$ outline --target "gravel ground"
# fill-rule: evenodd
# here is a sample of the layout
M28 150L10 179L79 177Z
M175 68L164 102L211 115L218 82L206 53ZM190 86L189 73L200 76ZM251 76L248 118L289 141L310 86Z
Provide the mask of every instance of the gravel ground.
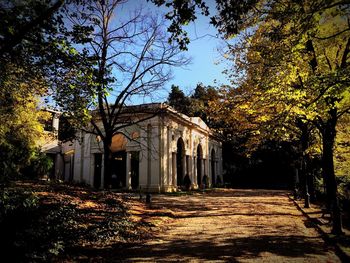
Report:
M157 218L170 216L171 220L159 220L167 226L147 242L120 250L112 249L108 252L108 259L104 256L99 260L109 262L244 262L342 262L335 254L333 247L326 244L312 225L297 209L288 197L288 193L283 191L263 190L225 190L176 196L172 195L152 195L152 204L148 212L157 211Z

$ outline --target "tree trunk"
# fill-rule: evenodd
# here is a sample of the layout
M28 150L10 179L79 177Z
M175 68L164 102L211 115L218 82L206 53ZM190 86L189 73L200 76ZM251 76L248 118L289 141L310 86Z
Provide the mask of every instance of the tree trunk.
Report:
M304 122L302 121L304 120L299 119L297 123L298 126L301 131L301 135L300 138L302 154L301 159L301 182L303 182L303 188L305 204L305 208L309 208L310 206L310 195L308 189L308 180L309 182L308 173L308 160L307 155L306 153L309 146L310 134L309 127L308 123Z
M323 126L322 136L323 150L322 166L326 182L326 185L328 200L331 207L332 219L333 223L332 228L332 233L337 235L343 233L342 228L341 212L338 199L337 192L337 186L334 168L333 151L336 134L336 126L337 118L335 113L331 112L331 116Z

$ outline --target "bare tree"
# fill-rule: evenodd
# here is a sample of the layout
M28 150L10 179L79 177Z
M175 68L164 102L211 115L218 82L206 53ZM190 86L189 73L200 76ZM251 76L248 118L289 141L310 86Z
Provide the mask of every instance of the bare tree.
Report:
M121 132L124 128L141 122L158 114L160 112L144 107L128 107L133 97L148 97L162 87L171 77L171 66L185 66L189 61L181 54L177 45L169 43L164 20L148 13L144 14L142 8L135 10L128 19L119 19L124 16L121 8L126 1L120 0L96 0L85 6L71 6L69 12L69 18L75 33L71 39L77 43L77 51L89 53L93 63L92 70L87 70L82 74L79 69L73 69L64 76L75 75L74 84L59 89L58 100L62 102L61 105L72 111L76 120L81 121L88 112L94 112L88 119L90 124L82 128L87 132L99 136L103 142L104 162L104 186L106 187L110 184L111 158L112 153L110 149L114 135ZM80 28L90 28L92 32L88 35L77 34ZM79 75L84 75L80 80Z

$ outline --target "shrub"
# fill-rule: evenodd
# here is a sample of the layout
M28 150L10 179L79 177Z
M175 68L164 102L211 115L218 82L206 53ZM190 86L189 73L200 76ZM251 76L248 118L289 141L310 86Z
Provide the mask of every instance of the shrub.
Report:
M29 165L23 169L22 168L22 173L25 177L33 179L42 177L45 175L49 174L49 173L53 166L53 162L51 158L44 153L37 150L34 156L31 160Z

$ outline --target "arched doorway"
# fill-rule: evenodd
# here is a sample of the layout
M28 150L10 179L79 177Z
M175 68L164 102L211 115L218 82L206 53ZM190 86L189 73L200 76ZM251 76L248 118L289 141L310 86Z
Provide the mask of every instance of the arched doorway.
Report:
M216 177L215 164L216 159L215 155L215 151L216 150L212 149L211 154L211 169L212 181L212 185L214 186L216 182L216 179L215 181Z
M197 165L196 169L197 173L197 182L199 188L201 186L202 178L202 164L203 154L201 145L199 144L197 147L197 161L196 165Z
M128 141L127 141L126 137L122 134L118 133L119 134L114 135L112 139L112 143L110 148L112 153L111 166L111 187L114 188L122 188L126 186L126 146Z
M130 169L131 175L131 186L133 190L134 190L138 189L139 185L139 152L132 152L131 155L131 171Z
M126 186L126 151L119 151L112 154L111 171L111 186L113 189L118 188L122 188Z
M177 142L177 147L176 162L177 168L176 166L177 174L177 186L179 186L183 185L183 174L185 150L184 143L182 139L183 138L179 138Z

